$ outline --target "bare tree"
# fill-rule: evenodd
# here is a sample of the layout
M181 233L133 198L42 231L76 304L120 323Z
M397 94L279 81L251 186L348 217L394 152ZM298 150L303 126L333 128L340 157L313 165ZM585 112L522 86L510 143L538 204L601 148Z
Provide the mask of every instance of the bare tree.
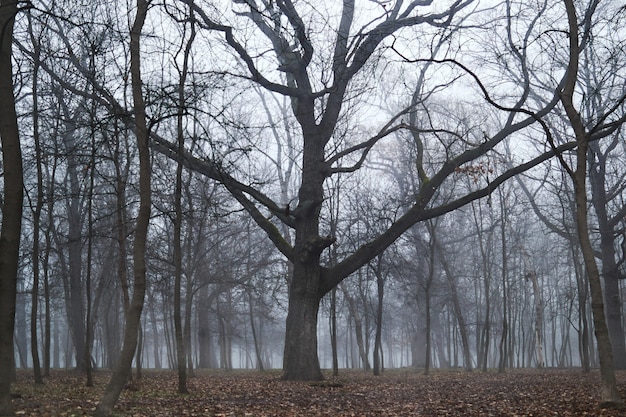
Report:
M34 51L34 58L32 73L32 98L33 113L32 117L36 172L36 193L34 207L31 205L33 220L33 234L32 259L33 281L31 299L31 315L30 319L31 345L31 354L33 362L33 367L34 379L36 384L43 384L40 360L39 356L37 330L39 298L40 270L40 244L41 214L44 203L43 158L39 125L39 65L41 49L39 40L36 40L34 34L32 26L32 20L29 15L29 29Z
M568 20L569 58L566 81L561 96L561 100L577 141L576 156L576 165L573 171L563 159L561 164L569 172L574 183L576 200L576 220L578 235L586 268L591 291L593 318L598 348L602 381L601 400L608 404L621 403L621 398L617 390L613 364L613 358L608 328L605 319L601 280L589 234L586 185L587 179L587 155L590 141L606 135L618 128L626 121L626 113L610 124L604 124L605 117L597 124L590 129L586 127L574 103L574 96L579 74L579 66L582 47L580 42L584 43L590 34L589 30L593 13L597 3L592 4L585 12L583 23L584 31L582 40L579 34L579 23L577 14L576 5L573 0L564 0ZM620 103L626 99L626 95L621 98Z
M321 298L345 278L382 252L405 231L417 222L440 215L490 193L506 179L551 157L555 151L571 148L571 143L545 153L496 177L487 185L439 206L431 207L433 197L441 185L454 173L456 168L483 155L513 133L534 123L559 101L555 98L537 113L522 109L526 97L521 97L513 109L500 106L491 99L477 77L465 66L450 60L433 61L448 63L461 69L478 83L488 102L497 108L512 113L503 129L473 146L465 148L427 175L415 197L415 203L396 219L391 227L330 268L320 264L320 253L335 241L335 236L325 236L320 228L320 215L324 198L324 182L331 176L358 170L374 146L392 133L408 127L401 120L402 112L393 118L373 137L327 156L327 149L345 105L350 84L364 69L378 47L395 32L420 25L447 26L470 2L457 1L448 9L439 13L422 14L418 12L418 2L412 2L403 9L401 3L391 10L383 12L375 25L352 36L355 19L355 6L353 1L344 1L331 61L332 85L315 92L309 70L316 50L297 7L290 1L254 3L245 2L246 10L237 14L251 20L271 44L281 73L285 74L287 82L283 84L268 79L257 66L250 52L236 39L234 28L214 21L197 3L188 2L194 9L203 28L223 33L226 42L249 72L239 76L251 80L269 91L291 97L294 116L300 125L303 146L301 180L295 209L286 210L257 189L237 180L220 164L198 159L186 152L185 161L187 166L222 183L268 235L274 244L294 265L291 287L284 360L284 379L318 379L322 377L317 356L317 314ZM287 242L272 220L278 220L295 230L295 241L293 245ZM153 137L156 150L174 156L178 151L165 141ZM516 121L514 115L519 113L527 117ZM261 212L261 207L272 214L269 218ZM426 131L439 132L435 126ZM282 17L287 26L279 24ZM350 157L357 163L349 164Z
M145 258L147 234L150 219L151 203L151 183L150 154L148 145L149 137L142 87L141 74L140 46L141 34L146 18L148 7L148 0L137 0L137 7L135 19L131 31L131 67L132 87L136 128L137 146L139 153L139 185L140 203L137 221L133 251L133 294L126 315L126 324L122 352L110 381L96 409L96 415L102 417L111 415L115 404L130 375L132 360L135 354L146 287L146 262Z
M178 91L177 128L178 155L174 196L175 215L174 220L174 245L173 256L175 287L174 294L174 319L177 354L178 380L178 393L187 393L187 368L186 353L181 316L181 285L183 272L181 232L183 216L182 209L183 167L182 160L182 151L185 147L184 124L184 114L187 110L185 93L186 81L189 70L190 53L195 35L195 26L192 22L189 37L183 50L183 62L179 72L180 81ZM186 292L191 293L189 285Z

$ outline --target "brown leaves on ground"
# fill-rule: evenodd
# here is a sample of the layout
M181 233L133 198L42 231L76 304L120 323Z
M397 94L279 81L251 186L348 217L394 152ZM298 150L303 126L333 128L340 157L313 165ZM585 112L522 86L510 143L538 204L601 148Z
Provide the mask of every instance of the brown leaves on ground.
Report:
M116 408L116 416L202 416L219 417L294 416L611 416L626 415L626 411L601 408L599 402L599 373L595 371L588 374L575 370L512 370L502 374L492 372L436 371L427 377L415 370L390 370L378 378L361 371L341 371L339 379L330 377L326 383L289 382L280 380L278 372L259 373L250 371L219 372L215 371L198 371L189 381L190 394L182 395L176 393L177 377L174 371L146 371L136 390L124 390ZM18 382L14 387L14 409L17 416L79 416L92 414L110 376L107 372L96 373L96 387L85 387L85 376L74 372L57 371L53 373L44 386L34 386L29 375L20 372ZM626 399L626 372L617 372L621 396Z

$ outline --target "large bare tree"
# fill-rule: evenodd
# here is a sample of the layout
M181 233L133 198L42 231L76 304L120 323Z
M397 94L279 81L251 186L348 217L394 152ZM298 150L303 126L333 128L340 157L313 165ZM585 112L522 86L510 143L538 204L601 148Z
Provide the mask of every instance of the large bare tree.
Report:
M372 19L364 23L354 1L346 0L335 11L339 17L323 29L335 31L330 47L316 44L315 31L307 26L316 12L312 4L289 1L237 1L236 19L248 19L256 26L258 37L239 41L236 27L215 21L201 3L182 0L193 8L202 28L222 34L227 46L245 70L234 75L260 86L269 93L287 96L291 99L293 117L298 121L302 152L299 189L293 203L286 206L276 203L259 188L237 179L223 163L185 153L184 162L187 166L222 183L265 232L278 249L294 265L290 284L284 356L284 379L322 379L317 353L317 319L320 299L344 279L381 253L415 223L440 215L489 194L506 179L551 157L554 153L575 146L570 143L539 155L509 170L497 173L489 183L437 205L433 198L458 167L482 157L512 134L537 122L558 103L558 94L552 94L547 105L533 111L525 109L527 95L522 94L509 108L496 103L475 74L465 65L452 59L408 58L404 49L394 48L394 38L409 33L426 35L426 28L437 30L461 23L472 1L453 1L446 8L431 9L419 1L402 2L372 10ZM354 140L338 149L335 142L338 125L355 90L352 85L367 82L366 72L372 71L384 50L391 48L396 52L395 59L417 66L426 61L452 67L478 85L488 103L509 116L500 131L471 140L435 126L410 126L402 120L412 110L411 106L384 122L375 135ZM447 147L445 161L433 165L423 154L418 158L419 170L423 178L410 206L400 213L390 227L333 265L324 265L321 256L323 250L335 242L336 237L324 233L322 207L326 197L324 186L329 177L355 172L363 167L371 152L382 140L399 131L416 129L439 138L447 134L460 140ZM276 70L257 59L257 51L251 39L268 41ZM173 144L153 136L155 149L174 158L182 152ZM279 230L285 224L296 235L293 245ZM325 62L330 64L322 68L315 66Z

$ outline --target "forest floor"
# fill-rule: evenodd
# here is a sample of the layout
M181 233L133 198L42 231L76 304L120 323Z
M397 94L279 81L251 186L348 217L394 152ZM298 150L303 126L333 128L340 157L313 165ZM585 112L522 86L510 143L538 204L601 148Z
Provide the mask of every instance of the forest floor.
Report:
M330 377L322 383L290 382L281 381L278 370L262 373L251 371L197 371L189 381L190 394L182 395L176 393L178 375L173 371L159 371L145 370L135 389L124 390L116 407L116 415L137 417L170 416L248 417L265 416L613 416L626 415L626 410L600 408L599 397L600 376L597 370L585 375L580 369L560 370L542 370L510 370L502 374L497 372L434 371L428 377L416 370L389 370L379 377L360 371L341 370L338 378ZM43 386L34 386L31 375L20 370L17 383L12 388L14 409L16 416L74 416L91 415L111 374L104 371L95 372L95 387L85 387L85 375L70 371L53 371ZM616 373L621 396L626 399L626 371Z

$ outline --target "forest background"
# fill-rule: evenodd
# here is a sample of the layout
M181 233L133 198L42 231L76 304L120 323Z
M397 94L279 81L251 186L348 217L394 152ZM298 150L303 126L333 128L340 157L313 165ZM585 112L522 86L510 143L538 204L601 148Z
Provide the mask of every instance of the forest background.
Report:
M618 1L377 1L308 2L287 0L87 2L28 2L1 0L2 50L0 73L3 168L2 235L0 239L1 368L33 367L37 383L53 368L80 368L90 377L93 367L116 369L97 412L108 415L130 373L130 366L178 369L178 390L185 393L188 374L197 368L282 368L285 380L321 380L321 368L365 368L378 374L386 367L462 367L466 368L563 367L602 368L602 400L619 402L613 370L626 368L622 298L626 251L623 157L626 89L626 8ZM1 410L10 410L8 374L1 382Z

